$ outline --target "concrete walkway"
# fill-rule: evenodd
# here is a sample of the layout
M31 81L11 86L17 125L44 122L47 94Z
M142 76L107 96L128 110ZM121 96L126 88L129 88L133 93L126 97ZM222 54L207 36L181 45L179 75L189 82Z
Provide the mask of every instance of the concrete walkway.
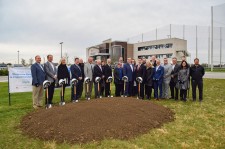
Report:
M219 72L206 72L204 78L220 79L225 79L225 73ZM8 80L8 76L0 76L0 82L7 82Z
M8 76L0 76L0 82L8 82Z
M225 79L225 73L221 72L206 72L204 78L208 78L217 79Z

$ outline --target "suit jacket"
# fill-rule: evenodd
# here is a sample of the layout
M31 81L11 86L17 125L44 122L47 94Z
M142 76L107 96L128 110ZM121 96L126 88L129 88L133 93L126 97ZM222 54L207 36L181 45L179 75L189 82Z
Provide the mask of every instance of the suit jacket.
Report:
M136 78L138 77L140 77L144 80L143 81L145 80L146 70L146 66L143 64L141 64L139 69L138 70L138 66L137 64L135 70Z
M180 80L176 83L176 87L179 89L183 89L187 90L189 87L189 72L190 74L189 68L185 68L187 69L180 69L178 73L178 80Z
M129 81L134 81L134 67L132 64L133 70L132 72L132 70L129 63L125 63L127 64L124 64L123 69L123 75L128 77L128 81L131 82Z
M84 82L84 76L85 78L84 73L84 63L79 63L80 68L82 72L82 80L80 81Z
M71 72L72 78L74 78L78 80L79 81L83 81L78 79L80 78L78 77L82 77L82 72L81 68L78 67L79 65L78 66L74 64L73 65L72 64L70 68Z
M42 85L46 77L46 75L44 71L44 69L41 65L41 68L40 65L38 63L34 63L31 67L32 81L32 85L34 85L39 84L37 85Z
M160 65L158 69L156 71L156 67L154 67L154 73L153 80L159 81L162 82L164 73L164 69L163 66Z
M70 83L70 75L68 70L67 65L60 64L58 67L57 74L57 76L58 80L62 79L66 79L67 81L66 80L66 85L69 85Z
M154 68L147 68L145 72L145 78L144 76L145 80L145 84L148 86L153 86L153 78L154 72Z
M164 82L165 82L169 83L171 79L172 65L170 64L166 64L168 65L163 65L164 69L164 76L163 74L164 80L163 78Z
M171 76L172 75L174 76L172 77L171 78L171 82L172 82L176 83L178 79L178 74L180 67L177 63L174 67L174 69L172 68Z
M104 73L103 71L105 78L106 81L110 75L111 77L112 75L112 70L111 65L110 67L107 63L104 67Z
M117 84L123 84L123 81L121 77L120 79L120 75L123 77L123 68L117 68L117 66L114 70L114 83ZM121 70L121 71L120 72L120 70ZM121 73L122 74L120 74L120 73Z
M91 81L92 79L93 81L93 76L94 64L86 63L85 62L84 69L84 73L85 77L89 77Z
M53 69L52 67L50 63L51 62L46 62L44 65L44 70L46 74L46 79L51 82L57 81L54 79L55 74L56 75L57 75L57 71L55 66L54 65L53 63Z
M190 75L192 79L193 80L198 81L202 81L202 79L205 73L204 67L200 65L197 66L193 65L190 67Z
M94 66L93 75L93 80L95 83L95 78L98 77L102 78L101 79L100 83L102 83L103 79L102 81L104 74L104 67L100 67L102 68L102 71L98 65L96 65Z

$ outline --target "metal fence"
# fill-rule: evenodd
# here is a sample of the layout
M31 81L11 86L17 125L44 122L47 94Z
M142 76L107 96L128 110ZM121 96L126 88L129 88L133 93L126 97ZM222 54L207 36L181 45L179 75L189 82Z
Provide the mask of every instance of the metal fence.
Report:
M128 38L128 42L131 43L135 43L147 41L163 39L168 38L178 38L187 40L187 49L190 54L188 60L191 64L193 62L194 58L198 57L200 60L200 62L205 64L208 66L214 65L214 67L225 67L225 4L221 5L212 7L214 12L212 14L212 22L213 26L184 25L170 24L162 27L156 28L148 32L135 36Z

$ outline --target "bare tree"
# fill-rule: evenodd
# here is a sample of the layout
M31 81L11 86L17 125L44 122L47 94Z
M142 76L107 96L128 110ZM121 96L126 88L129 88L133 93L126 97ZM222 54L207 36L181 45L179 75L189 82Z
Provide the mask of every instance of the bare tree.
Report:
M29 60L29 65L32 65L34 60L35 59L31 58Z
M24 67L26 64L26 60L22 58L21 61L21 63Z
M64 56L68 64L69 64L69 58L68 53L65 53Z

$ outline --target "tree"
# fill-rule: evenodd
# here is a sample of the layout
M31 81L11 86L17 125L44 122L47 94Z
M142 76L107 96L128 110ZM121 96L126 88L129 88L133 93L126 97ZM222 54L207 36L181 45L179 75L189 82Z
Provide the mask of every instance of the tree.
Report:
M64 57L66 60L67 64L69 64L69 57L67 52L66 54L65 52Z
M25 59L22 58L21 61L21 63L24 67L26 64L26 63Z
M32 65L33 63L33 58L30 58L29 61L29 65Z

